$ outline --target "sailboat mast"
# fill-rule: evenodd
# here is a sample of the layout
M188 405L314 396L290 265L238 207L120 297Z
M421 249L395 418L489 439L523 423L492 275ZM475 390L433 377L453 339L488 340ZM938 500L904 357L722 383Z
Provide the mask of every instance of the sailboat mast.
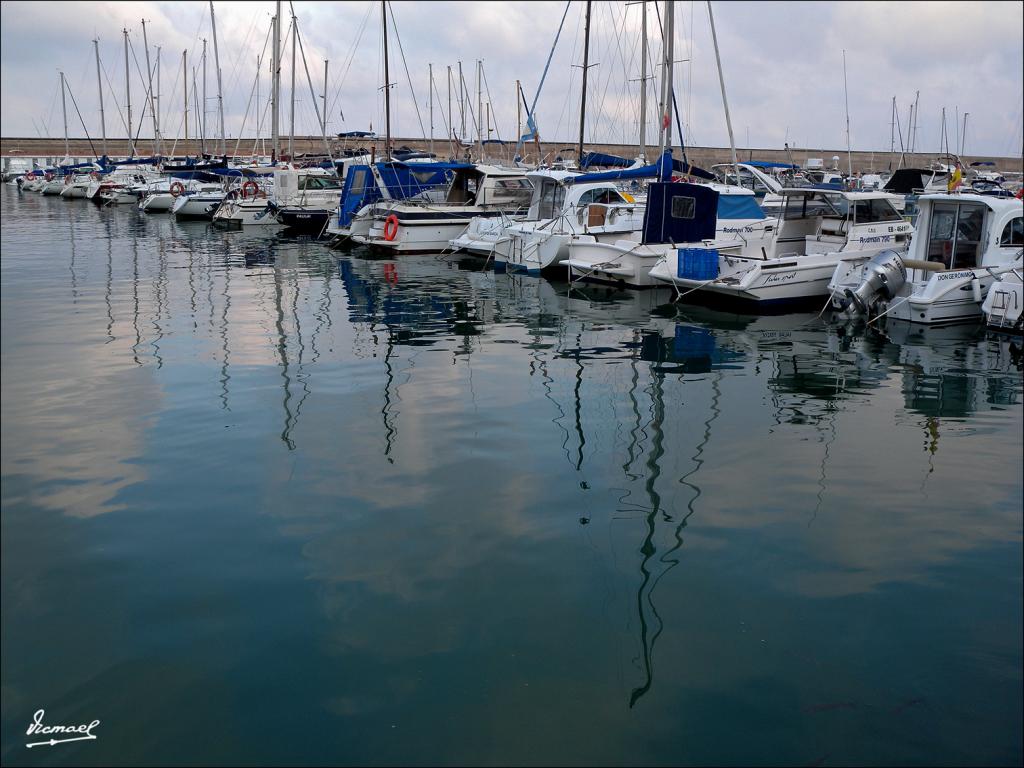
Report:
M852 167L852 155L850 131L848 100L848 93L845 49L843 49L843 63L844 85L844 95L846 118L846 131L848 150L848 178L852 179L853 174Z
M477 60L477 73L478 99L478 107L476 115L477 129L477 134L479 149L479 155L482 160L483 154L483 119L482 80L482 60Z
M647 76L648 43L647 26L647 0L641 0L642 14L642 37L641 76L640 112L639 129L639 150L641 158L646 158L646 124L647 90L646 86Z
M464 104L465 100L464 95L464 87L465 83L462 72L462 62L458 60L459 84L459 98L460 120L460 129L459 138L460 142L464 139L466 130L465 119L465 111Z
M447 78L448 118L448 127L452 134L454 134L454 125L452 121L452 69L451 65L447 65ZM448 139L449 141L450 147L453 151L452 142L453 136L449 135Z
M295 17L293 12L292 19L292 48L291 71L290 108L290 131L288 145L289 158L294 162L294 144L295 122L295 87L296 65L296 39L297 27L295 23Z
M215 59L215 67L217 80L219 115L219 119L221 139L221 152L222 156L226 156L226 138L224 120L221 67L219 65L218 45L213 3L211 0L210 4L211 22Z
M204 37L203 41L202 66L202 110L201 114L202 126L202 152L206 154L206 147L205 143L206 135L207 97L207 77L206 73L207 51L207 41Z
M520 96L521 86L518 78L516 81L516 86L515 99L517 107L517 114L516 137L518 143L522 134L521 125L522 124L521 117L521 108L522 106Z
M713 17L713 13L710 0L708 0L708 7L710 23L715 51L718 71L730 143L732 162L736 176L737 184L739 181L738 161L736 152L734 136L727 99L723 73L721 65L720 55L715 27ZM668 129L670 132L670 125Z
M272 141L272 160L276 163L280 158L279 114L280 62L280 22L281 2L277 0L276 5L276 12L273 22L272 72L271 119Z
M131 107L129 58L128 57L128 33L126 28L123 29L124 42L125 64L126 105L128 138L132 156L134 156L134 147L132 127L132 116Z
M580 124L579 137L577 151L577 162L582 169L585 122L587 89L589 62L590 24L591 20L591 0L587 0L585 12L584 43L584 53L582 78L581 101Z
M962 156L964 153L966 142L966 134L967 118L969 113L965 111L963 121L963 127L961 133L961 142L960 151L957 153Z
M432 63L428 63L428 76L429 112L430 132L429 147L429 151L432 155L434 151L434 116L433 91L434 83L432 71Z
M101 123L101 130L103 153L107 156L107 146L105 130L105 119L103 101L103 93L101 77L101 68L98 47L98 39L94 39L94 46L96 63L99 99L99 103Z
M182 75L184 102L184 130L185 152L187 155L188 149L187 145L188 139L188 82L187 78L188 74L187 61L187 48L182 53Z
M159 155L160 151L159 131L153 95L153 83L148 44L148 38L146 30L146 21L141 19L144 43L147 73L148 93L148 100L151 113L153 128L153 145L154 155Z
M326 136L327 110L328 71L328 60L325 59L324 64L324 74L323 109L321 132L323 136Z
M61 85L62 107L64 134L65 158L69 158L69 146L67 122L65 86L65 77L63 71L60 72Z
M382 0L382 16L384 59L384 73L385 113L386 144L385 148L388 159L391 157L391 124L390 101L389 63L388 46L388 39L386 15L387 15L386 0Z

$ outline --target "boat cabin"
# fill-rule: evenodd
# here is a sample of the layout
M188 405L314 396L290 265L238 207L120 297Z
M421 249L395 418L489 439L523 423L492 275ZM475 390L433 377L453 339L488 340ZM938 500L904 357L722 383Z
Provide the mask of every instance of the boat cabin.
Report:
M920 207L918 222L920 233L911 246L910 258L941 264L943 270L959 270L1001 265L1021 256L1024 245L1024 205L1021 201L973 194L941 194L922 197L918 202Z
M533 188L524 172L487 165L461 166L455 171L446 200L448 205L471 206L492 206L506 209L529 206Z
M893 204L894 196L881 192L850 192L814 189L784 189L781 193L783 201L776 244L776 255L803 255L844 250L848 244L855 249L871 243L891 243L894 248L902 247L913 232L913 226L903 218Z
M587 223L590 216L604 218L609 206L633 206L635 202L625 197L612 183L594 183L572 184L572 180L580 174L567 171L553 170L544 170L526 174L532 185L532 195L526 221L541 221L550 220L574 211L581 223Z

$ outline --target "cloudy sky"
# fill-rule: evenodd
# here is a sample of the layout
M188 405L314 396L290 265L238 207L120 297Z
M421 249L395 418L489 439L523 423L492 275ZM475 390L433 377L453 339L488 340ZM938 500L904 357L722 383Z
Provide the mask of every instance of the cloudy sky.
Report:
M966 153L1021 156L1024 89L1024 2L828 3L716 2L714 12L736 142L738 146L842 148L847 144L842 61L845 52L853 149L889 151L894 95L905 137L910 105L920 91L916 143L920 151L939 152L944 106L949 147L954 147L967 112ZM99 136L99 106L92 38L99 38L108 135L124 135L125 69L122 28L130 30L133 122L137 126L144 96L145 51L140 20L145 19L153 64L161 46L161 126L165 137L182 134L182 51L188 50L189 68L198 64L203 37L208 40L208 134L216 121L216 88L208 2L3 2L0 36L2 62L0 132L5 136L62 135L58 69L63 69L89 134ZM481 59L493 109L491 138L512 138L516 132L515 82L518 77L531 104L566 6L564 2L392 2L391 66L393 133L406 137L429 132L428 63L435 70L435 136L447 135L448 65L456 72L460 60L476 112L476 60ZM314 91L323 90L323 60L329 58L328 131L383 129L380 2L295 2L294 7ZM641 6L594 1L586 136L592 141L631 142L638 140ZM258 114L268 135L269 46L265 48L274 2L217 3L216 7L227 135L254 135ZM706 3L676 2L675 90L689 144L728 146ZM584 2L571 2L536 110L543 139L574 143L578 133ZM316 118L300 50L296 88L296 133L316 133ZM284 52L282 133L287 133L291 47ZM648 141L656 139L656 81L649 87ZM648 10L653 61L660 46L655 3ZM69 132L78 137L86 133L68 98ZM265 50L258 104L254 92L259 54ZM461 133L457 81L453 122ZM148 111L141 136L153 135ZM474 132L472 115L466 114L467 134Z

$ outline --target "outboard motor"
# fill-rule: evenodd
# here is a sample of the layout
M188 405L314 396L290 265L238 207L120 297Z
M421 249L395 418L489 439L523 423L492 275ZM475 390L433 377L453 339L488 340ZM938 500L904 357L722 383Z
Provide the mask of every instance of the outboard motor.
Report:
M892 250L884 250L875 255L864 267L864 276L860 285L854 290L845 290L846 299L844 309L861 314L867 314L869 309L881 297L891 301L906 281L906 268L899 253Z

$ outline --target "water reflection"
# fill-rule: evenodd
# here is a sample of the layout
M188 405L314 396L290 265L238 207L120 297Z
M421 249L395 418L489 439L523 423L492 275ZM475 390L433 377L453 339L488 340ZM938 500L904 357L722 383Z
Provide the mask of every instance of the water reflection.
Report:
M974 329L845 328L811 314L756 318L672 305L664 292L624 292L493 273L430 256L383 260L355 251L340 258L313 242L49 200L13 197L4 191L3 459L5 530L35 541L43 524L81 547L37 548L17 565L40 602L92 629L93 651L51 661L55 699L72 662L92 681L129 660L179 653L183 668L211 670L202 683L222 694L182 715L182 729L223 716L218 702L258 700L262 693L237 681L271 679L281 695L266 706L274 718L293 705L357 758L407 762L415 754L470 763L465 731L514 753L523 732L574 746L565 761L678 762L679 723L771 722L780 762L806 761L828 752L858 763L864 731L890 727L862 708L865 725L826 735L844 745L803 755L808 730L787 718L835 689L834 701L878 699L947 670L935 685L980 707L986 699L962 680L982 680L1006 700L1007 680L1019 680L1019 639L977 605L1007 594L1007 544L1019 547L1022 364L1019 343ZM101 627L64 599L68 573L115 604L116 621ZM885 738L902 762L926 762L938 754L914 726ZM257 749L272 731L297 736L285 717L276 728L237 727ZM946 662L916 661L900 649L925 647L929 638ZM965 578L985 583L984 598L968 600L951 585ZM965 735L963 721L935 706L944 733ZM13 669L11 687L30 699L38 682ZM5 615L5 628L31 657L29 637ZM686 733L696 763L709 739L698 730ZM550 738L534 717L565 724ZM998 647L970 635L977 619ZM25 667L47 678L42 656ZM31 628L59 638L45 618ZM958 664L971 669L945 688Z

